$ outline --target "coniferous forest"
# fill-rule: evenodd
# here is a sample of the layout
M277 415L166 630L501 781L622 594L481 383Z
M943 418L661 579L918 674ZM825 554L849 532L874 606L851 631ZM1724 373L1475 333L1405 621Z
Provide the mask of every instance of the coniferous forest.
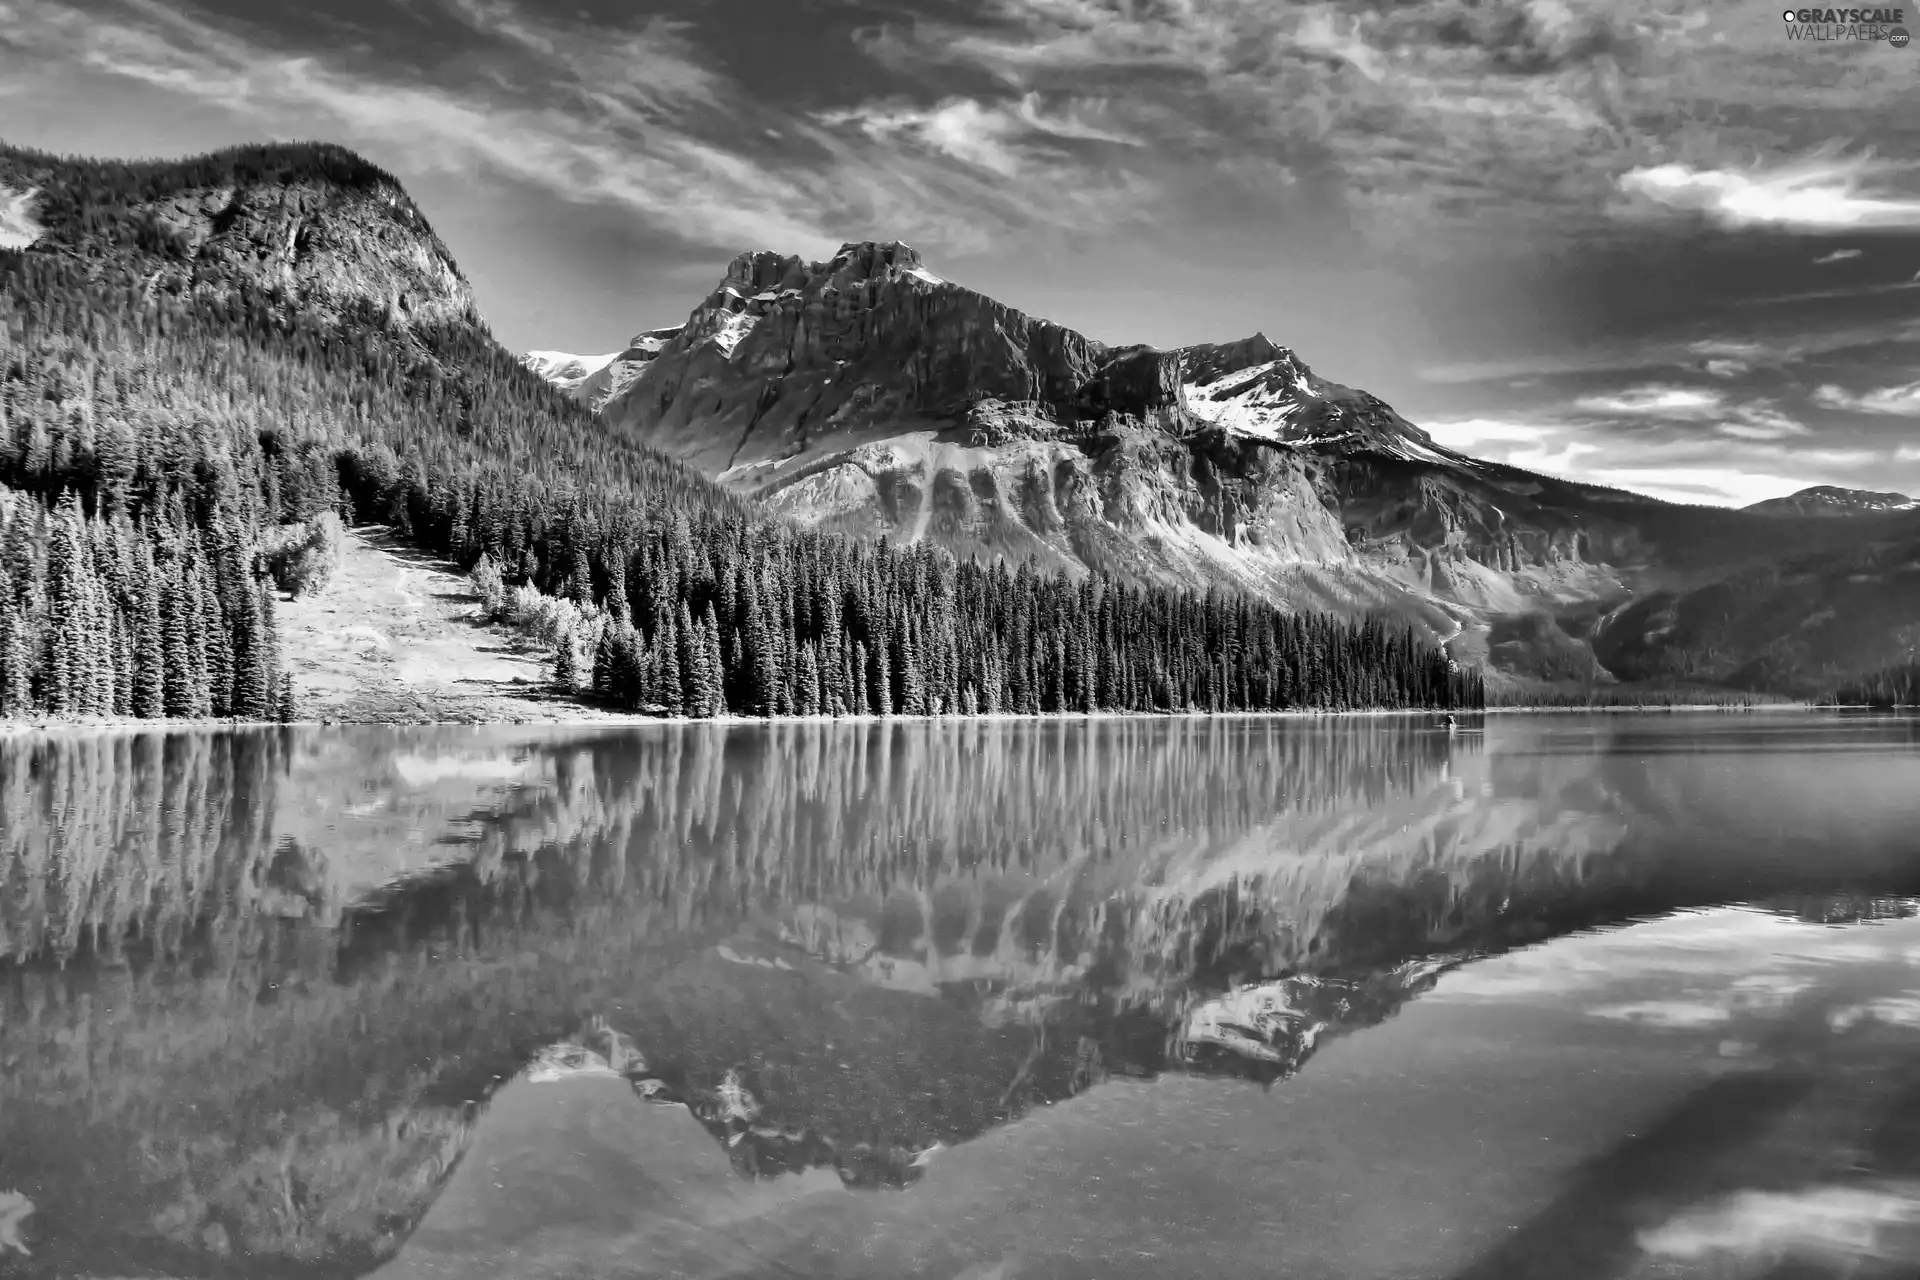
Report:
M1841 687L1819 701L1830 705L1887 708L1920 706L1920 664L1906 663L1881 669L1859 678Z
M0 714L294 718L298 694L280 669L264 536L332 509L349 522L376 521L473 571L484 595L529 589L575 606L554 663L557 682L623 707L696 716L1478 707L1483 684L1409 630L1280 611L1250 599L967 563L923 546L900 548L793 529L660 454L617 436L525 368L475 320L423 321L365 301L307 314L274 282L199 257L145 206L178 190L247 181L390 185L392 178L337 148L249 148L175 165L36 160L48 244L0 255Z

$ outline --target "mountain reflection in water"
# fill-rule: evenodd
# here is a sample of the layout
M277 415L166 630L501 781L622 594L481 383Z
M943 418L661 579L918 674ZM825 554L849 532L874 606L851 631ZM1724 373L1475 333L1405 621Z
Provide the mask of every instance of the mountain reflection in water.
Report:
M1222 1274L1301 1274L1618 1275L1746 1257L1719 1245L1751 1221L1901 1221L1912 1141L1838 1180L1808 1166L1809 1192L1744 1184L1718 1165L1764 1116L1796 1115L1806 1150L1904 1100L1868 1086L1920 1041L1920 979L1853 935L1919 940L1905 895L1920 893L1914 722L1774 716L1519 718L1452 735L1414 719L897 723L578 729L311 729L0 738L0 1188L31 1200L20 1252L0 1247L0 1268L28 1275L528 1274L674 1275L1156 1275L1203 1252ZM1470 1100L1407 1116L1404 1096L1453 1078L1493 1079L1556 1019L1550 1058L1581 1042L1590 1098L1673 1108L1613 1154L1535 1180L1562 1197L1488 1238L1434 1214L1473 1187L1406 1192L1405 1152L1450 1132L1465 1150L1544 1105L1531 1075L1474 1125ZM1726 918L1768 940L1709 993L1651 989L1733 944L1711 929L1643 973L1618 958L1658 931ZM1898 1244L1851 1250L1803 1226L1754 1246L1755 1267L1898 1264ZM1395 1225L1342 1245L1332 1212L1306 1226L1283 1206L1341 1193L1395 1206ZM1686 1071L1632 1058L1700 1036L1712 1078L1667 1097ZM1791 938L1829 939L1808 968L1744 987ZM1079 1151L1020 1208L994 1195ZM1105 1212L1074 1179L1111 1184L1125 1219L1087 1234ZM1769 908L1695 918L1671 912L1745 901ZM1290 1121L1260 1152L1241 1144L1282 1113ZM1827 1060L1844 1040L1868 1065ZM1421 1267L1388 1266L1392 1240ZM1372 1143L1387 1172L1355 1166Z

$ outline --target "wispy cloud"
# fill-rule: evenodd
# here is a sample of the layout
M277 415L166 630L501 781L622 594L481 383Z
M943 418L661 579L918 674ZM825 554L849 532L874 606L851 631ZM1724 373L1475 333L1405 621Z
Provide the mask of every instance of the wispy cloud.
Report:
M1594 414L1651 418L1674 422L1709 423L1722 435L1748 441L1774 441L1808 434L1808 429L1763 400L1733 401L1720 390L1662 385L1630 387L1613 393L1579 397L1574 403L1575 409Z
M1829 265L1858 258L1863 255L1863 251L1855 248L1841 248L1812 259L1813 265Z
M719 42L732 38L695 7L685 20L594 21L520 0L411 0L410 11L438 16L464 37L457 54L411 48L405 69L354 54L271 47L229 23L155 0L35 0L0 37L27 51L142 80L300 134L339 129L425 165L483 164L571 199L616 202L662 230L734 248L758 243L817 253L856 233L898 234L944 251L982 251L1012 231L1090 232L1208 217L1223 201L1289 227L1354 228L1377 248L1445 256L1451 235L1493 235L1519 221L1540 235L1576 235L1607 224L1609 202L1625 190L1643 207L1692 210L1723 222L1828 229L1920 226L1920 198L1896 189L1892 163L1821 152L1793 167L1778 159L1854 128L1875 84L1858 72L1807 76L1805 49L1777 49L1778 33L1732 0L1705 0L1676 16L1662 0L1428 0L1383 7L1346 0L1283 5L1267 0L986 0L976 8L901 4L898 19L870 29L841 28L840 65L802 94L769 90L732 70ZM1744 122L1724 138L1701 122L1719 113ZM1735 147L1770 159L1741 169L1728 158Z
M1728 229L1771 228L1795 232L1824 233L1852 230L1920 230L1920 193L1911 189L1911 177L1920 171L1920 163L1881 160L1869 154L1844 155L1828 149L1794 162L1742 169L1697 167L1682 163L1667 163L1631 169L1618 178L1619 189L1630 198L1616 208L1623 218L1680 211L1699 215ZM1822 260L1837 261L1859 254L1855 249ZM1895 184L1895 178L1908 179L1906 187Z
M1679 502L1741 505L1817 483L1858 484L1869 470L1891 460L1888 452L1824 437L1765 397L1735 395L1720 389L1643 383L1536 405L1522 411L1423 420L1421 425L1440 442L1455 449L1534 472L1602 484Z
M1811 397L1814 403L1830 408L1859 413L1893 416L1920 417L1920 382L1884 387L1857 394L1837 385L1827 384L1816 388Z
M1576 407L1594 413L1654 416L1667 419L1702 420L1716 416L1724 411L1726 397L1716 390L1654 385L1630 388L1610 394L1583 397L1576 401Z
M926 108L903 104L862 106L819 113L815 118L823 127L852 126L871 140L884 142L907 137L928 150L1004 178L1013 178L1037 163L1057 163L1061 143L1101 143L1138 147L1140 140L1089 121L1074 104L1054 115L1044 111L1039 93L1028 93L1012 103L986 104L972 98L954 97Z
M1133 212L1128 179L1008 186L1019 138L1123 142L1076 111L1048 113L1034 95L999 110L937 109L923 122L932 149L906 153L883 136L850 135L767 103L716 70L683 25L656 19L627 30L582 26L497 0L443 0L443 17L481 39L479 47L426 70L380 68L355 57L273 47L154 0L120 0L100 13L48 0L16 13L0 40L26 52L142 82L226 109L282 136L328 134L369 149L414 172L486 169L573 201L615 204L675 236L731 250L766 247L820 257L859 235L909 238L961 252L984 249L1009 230L1049 225L1094 231Z

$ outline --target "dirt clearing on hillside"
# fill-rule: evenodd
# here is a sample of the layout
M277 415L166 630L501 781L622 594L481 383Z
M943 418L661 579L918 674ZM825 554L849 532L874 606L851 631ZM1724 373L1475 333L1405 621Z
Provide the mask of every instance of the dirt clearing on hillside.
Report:
M632 719L553 694L549 684L546 652L481 619L480 602L459 567L409 546L380 525L347 529L340 566L319 595L277 603L284 664L293 677L302 720L329 719L357 722L521 722Z

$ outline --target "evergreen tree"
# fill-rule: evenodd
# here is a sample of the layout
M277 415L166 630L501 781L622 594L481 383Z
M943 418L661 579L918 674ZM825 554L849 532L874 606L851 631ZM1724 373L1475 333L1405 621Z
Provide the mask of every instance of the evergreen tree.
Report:
M554 647L551 678L557 690L570 695L578 689L579 679L575 637L570 629L559 636Z
M132 622L134 659L132 714L142 718L157 718L167 714L166 694L169 633L163 608L163 584L149 538L140 537L136 552L135 612Z
M658 700L666 706L669 714L686 714L688 702L684 673L680 659L680 638L678 634L677 612L665 609L662 614L661 628L657 634L654 646L658 654Z

